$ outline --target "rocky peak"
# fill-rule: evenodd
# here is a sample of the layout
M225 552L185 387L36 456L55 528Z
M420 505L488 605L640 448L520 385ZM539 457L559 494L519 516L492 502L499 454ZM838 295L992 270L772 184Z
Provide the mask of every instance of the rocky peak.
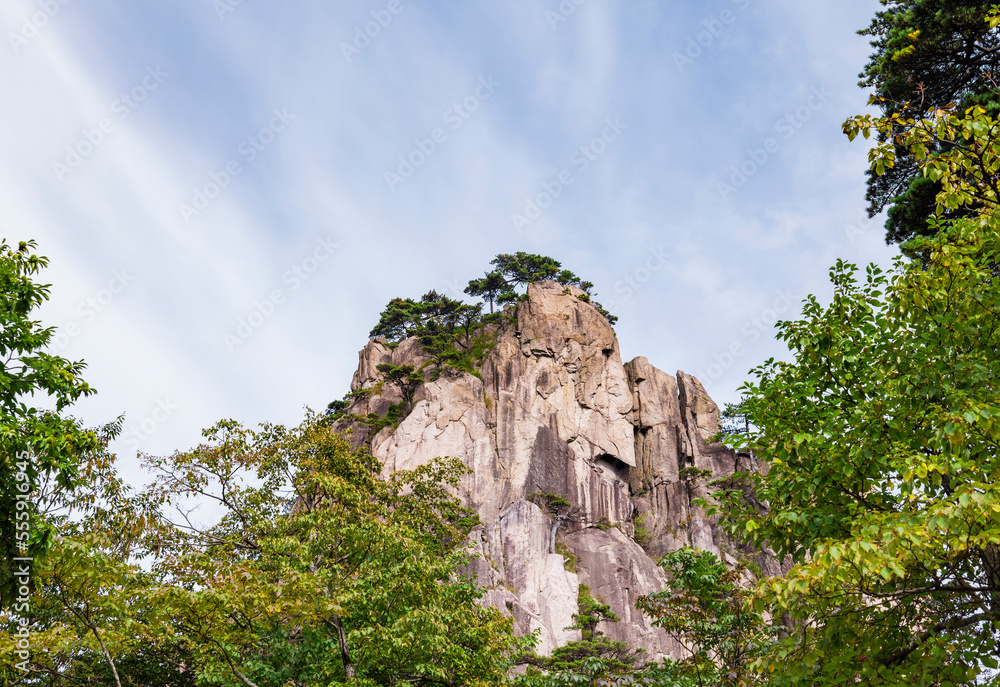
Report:
M739 550L691 501L707 492L707 482L734 473L739 458L728 448L707 442L719 429L719 410L697 379L682 372L666 374L641 357L623 365L614 329L579 289L548 281L529 285L526 299L507 309L511 317L495 329L495 343L476 375L463 372L445 374L418 387L406 418L377 432L353 422L354 442L367 445L387 470L412 469L441 455L459 458L472 470L460 486L464 500L479 513L482 525L472 534L479 555L472 571L489 590L486 601L513 615L518 632L539 631L539 654L579 638L580 631L571 629L581 583L610 606L621 621L598 626L607 636L647 650L651 656L675 654L677 648L634 607L639 596L663 589L666 579L654 559L685 544L710 550L734 564L737 556L752 556L767 572L778 572L777 563L767 554ZM351 390L370 390L354 398L348 413L383 415L403 398L398 389L383 383L378 364L422 366L427 360L416 338L394 346L376 337L361 352Z

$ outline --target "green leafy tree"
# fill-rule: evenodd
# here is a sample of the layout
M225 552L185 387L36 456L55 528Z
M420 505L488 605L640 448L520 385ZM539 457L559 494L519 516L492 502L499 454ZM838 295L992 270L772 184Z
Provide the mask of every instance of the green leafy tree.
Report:
M106 444L120 432L121 419L95 432L101 446L79 457L75 488L66 488L54 474L42 477L34 498L39 515L54 533L47 556L33 562L28 612L31 620L28 655L19 652L23 632L14 612L16 608L0 614L0 684L58 687L81 684L138 685L153 687L194 687L190 655L176 636L172 625L149 596L156 580L139 563L148 552L142 544L149 527L156 523L155 507L135 494L115 472L114 456L107 451Z
M766 513L747 505L738 489L722 499L725 524L797 562L785 578L770 580L761 591L777 613L786 613L799 625L763 663L779 684L972 685L985 667L996 668L1000 634L1000 395L996 374L1000 367L1000 286L994 269L1000 259L1000 222L991 215L935 225L936 237L923 243L928 259L922 264L897 261L889 274L872 265L860 282L854 266L840 261L830 274L835 291L829 306L808 297L800 320L780 323L779 330L794 358L787 362L770 361L753 372L757 380L745 386L745 405L752 421L750 434L736 440L767 462L768 471L747 476L757 497L771 506Z
M960 113L951 108L938 110L926 117L919 119L896 114L880 118L865 115L855 116L844 123L844 131L852 141L859 134L867 138L873 134L891 139L879 141L869 152L872 172L879 176L889 173L896 165L898 148L905 148L910 156L919 162L920 174L938 185L939 189L935 198L935 214L926 233L932 237L942 225L941 219L990 212L997 208L1000 189L995 169L1000 157L1000 123L981 107L971 107ZM921 253L925 242L919 237L908 242L906 252L914 256ZM946 146L946 150L934 151Z
M175 629L157 603L154 580L137 565L119 557L123 549L115 531L96 530L75 535L55 537L46 558L36 565L36 591L31 598L32 624L28 660L16 654L17 627L9 620L0 634L0 677L9 685L50 685L99 684L120 687L139 685L181 687L195 684L191 655L184 642L177 641Z
M911 240L908 251L923 258L919 263L896 262L888 275L873 264L860 281L855 266L840 261L831 272L835 297L826 307L810 296L799 320L778 325L795 359L788 362L769 361L753 372L758 380L746 386L745 406L752 432L732 441L762 457L768 468L721 496L722 523L761 546L768 545L797 563L785 578L768 581L759 591L773 614L784 614L795 627L758 665L778 684L997 684L996 667L1000 622L1000 498L998 479L997 319L1000 305L997 276L1000 227L997 214L1000 126L983 106L962 109L943 107L919 118L900 113L852 118L844 126L849 136L879 134L881 139L869 154L874 174L881 175L896 166L898 150L904 150L923 176L939 186L927 236ZM744 498L750 492L771 507L766 512ZM987 16L991 30L1000 24L1000 12L992 9Z
M172 686L241 684L250 687L285 687L289 685L498 685L530 640L514 637L509 619L479 604L483 591L460 573L468 563L467 535L478 520L452 495L465 468L456 460L440 460L410 472L382 476L379 463L330 430L327 420L310 414L298 428L265 426L255 433L227 420L206 431L206 443L190 451L148 461L158 478L155 486L136 494L118 480L109 456L87 462L84 476L94 488L60 493L57 512L47 514L60 533L41 569L32 602L34 622L27 671L17 668L15 627L6 617L0 628L0 678L5 684L56 687L85 684ZM192 514L191 499L217 506L218 522L206 524Z
M456 461L439 461L410 472L380 477L381 466L367 453L354 450L319 417L311 416L298 428L267 427L253 433L228 420L207 431L208 443L192 451L152 461L160 476L156 496L182 510L186 496L215 499L224 512L219 524L205 529L190 521L164 522L156 538L164 552L154 569L165 579L154 595L193 657L193 667L201 683L282 686L289 684L361 684L380 685L497 684L525 641L514 638L507 618L478 604L482 591L458 573L468 562L467 535L477 519L451 494L464 468ZM248 472L256 477L253 487L240 478Z
M761 615L752 608L749 576L745 567L739 566L731 570L712 552L683 548L666 554L659 563L669 573L670 583L667 590L642 597L637 605L684 648L688 655L675 666L692 681L700 686L717 685L728 687L742 687L761 682L751 665L769 643L769 629Z
M881 174L869 170L868 186L869 214L873 217L887 207L886 240L890 243L902 243L904 251L908 251L907 241L929 234L933 226L926 222L936 211L936 197L941 184L921 173L920 159L914 157L906 146L894 142L897 136L907 131L906 120L920 121L930 113L952 106L961 111L971 106L980 106L995 117L1000 110L996 80L1000 63L1000 37L991 21L993 0L881 0L888 8L877 13L870 26L859 33L872 37L875 51L861 76L860 86L873 89L873 103L882 109L884 116L898 117L900 125L880 134L880 141L893 143L897 163ZM931 155L950 150L951 143L942 139L928 148ZM969 209L953 209L948 212L952 217L968 215Z
M51 530L33 513L33 507L25 508L42 480L52 476L63 489L75 485L80 454L96 448L97 439L93 432L84 430L74 419L65 415L66 409L81 397L93 394L94 390L80 378L84 365L45 352L55 331L32 319L32 313L49 295L49 286L35 282L36 275L48 264L47 258L34 254L35 243L31 241L12 246L0 240L0 539L2 550L0 569L0 592L4 604L10 603L13 584L11 562L14 557L36 557L45 553L51 538ZM34 405L46 398L51 408L47 411Z

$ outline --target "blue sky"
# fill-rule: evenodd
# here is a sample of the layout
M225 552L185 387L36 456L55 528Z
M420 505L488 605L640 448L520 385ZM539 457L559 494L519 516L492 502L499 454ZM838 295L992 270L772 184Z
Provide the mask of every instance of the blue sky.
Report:
M345 392L368 332L389 298L458 289L483 272L494 254L522 250L550 255L595 284L599 299L616 314L623 359L643 355L663 370L696 373L719 402L734 400L748 369L783 350L773 339L773 319L794 316L804 295L828 295L827 271L837 258L888 265L896 251L884 245L880 221L864 220L865 143L849 143L839 128L845 117L864 111L867 95L855 84L871 48L856 34L880 7L876 0L653 2L586 0L443 3L400 0L279 3L227 0L174 0L169 3L66 0L8 0L1 6L0 233L11 242L33 237L52 264L43 277L54 285L42 319L59 327L58 353L88 362L86 378L100 393L78 405L76 413L93 425L125 413L126 436L116 446L130 470L137 450L161 454L197 443L200 429L221 418L295 423L306 405L319 409Z

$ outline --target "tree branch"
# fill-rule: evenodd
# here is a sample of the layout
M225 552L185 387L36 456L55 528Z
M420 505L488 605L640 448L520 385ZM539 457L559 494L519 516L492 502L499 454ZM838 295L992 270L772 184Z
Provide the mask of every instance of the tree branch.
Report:
M981 613L956 621L948 621L940 623L920 635L905 647L882 661L885 666L889 667L900 664L912 653L916 650L929 638L945 630L956 630L986 620L992 619L992 614L986 613Z

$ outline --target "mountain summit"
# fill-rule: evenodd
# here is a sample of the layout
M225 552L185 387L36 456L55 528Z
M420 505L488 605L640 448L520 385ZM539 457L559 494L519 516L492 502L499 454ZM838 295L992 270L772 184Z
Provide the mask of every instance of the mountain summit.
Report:
M608 605L618 621L603 620L596 628L609 638L649 652L650 657L678 655L678 646L635 607L638 597L664 589L667 579L655 560L682 545L712 551L730 564L749 560L767 574L780 573L777 561L769 553L746 549L729 540L691 501L710 492L709 482L752 468L750 458L708 440L719 432L719 410L697 379L680 371L674 376L657 369L641 356L623 365L614 328L580 289L548 280L529 284L525 298L505 311L509 316L491 328L492 344L476 372L445 370L406 386L387 377L393 369L418 370L432 362L415 336L394 344L381 337L372 338L360 353L348 406L341 412L338 429L351 431L354 444L368 446L387 471L413 469L438 457L460 458L470 470L460 486L461 496L482 522L471 534L478 553L472 571L487 590L485 601L513 616L518 633L540 632L536 650L543 655L582 636L573 626L583 592ZM396 422L372 422L401 407Z

